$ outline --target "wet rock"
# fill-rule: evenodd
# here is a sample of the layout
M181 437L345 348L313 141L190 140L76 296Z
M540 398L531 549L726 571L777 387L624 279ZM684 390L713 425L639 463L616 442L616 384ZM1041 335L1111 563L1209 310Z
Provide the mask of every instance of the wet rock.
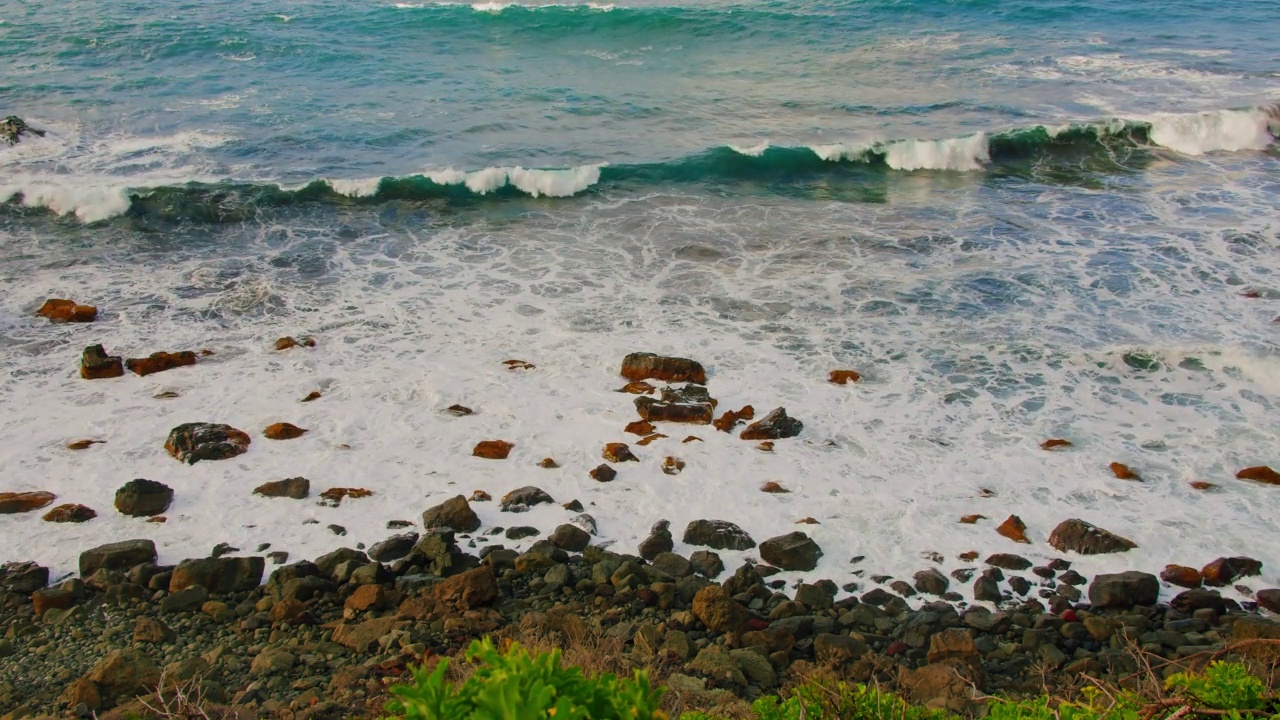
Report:
M789 493L790 491L780 484L775 481L768 481L761 485L760 490L763 492L773 494L778 494Z
M553 545L569 552L579 552L585 549L590 543L591 535L583 529L571 524L562 524L555 529L548 539Z
M65 447L69 450L73 450L78 451L87 449L96 444L103 444L105 441L89 439L83 439L68 443Z
M215 594L223 594L249 591L257 588L261 583L265 567L265 558L255 556L249 557L213 557L184 560L173 569L168 586L169 593L175 593L190 587L200 586Z
M0 138L3 138L9 145L13 145L19 142L24 135L34 135L38 137L42 137L46 134L45 131L36 129L31 127L20 117L10 115L0 122Z
M95 321L97 317L97 307L77 304L73 301L64 299L48 299L36 313L56 323L86 323Z
M709 579L714 579L724 572L725 567L721 559L718 554L712 551L702 550L698 550L690 554L689 560L695 571L700 575Z
M620 374L632 382L654 379L670 382L692 382L700 384L706 384L706 376L704 368L698 362L685 358L662 356L650 353L637 352L627 355L622 362Z
M860 382L862 377L859 372L852 370L831 370L829 376L829 382L834 384L843 385Z
M644 436L650 435L654 433L656 429L650 422L643 420L638 420L630 423L625 427L624 431L628 433Z
M646 446L658 440L669 437L670 436L660 433L653 433L655 434L648 435L635 442L639 446Z
M499 460L506 459L515 444L500 440L486 440L478 443L474 448L472 454L473 456L487 459Z
M521 370L531 370L536 369L536 365L519 359L510 359L502 361L508 370L514 371Z
M371 546L368 551L368 556L371 560L384 563L400 559L408 555L418 541L419 535L416 531L392 536Z
M1084 555L1090 555L1123 552L1138 547L1132 541L1079 519L1068 519L1057 525L1048 538L1048 543L1057 550L1064 552L1074 552Z
M732 431L740 422L754 419L754 409L752 405L747 405L738 411L727 411L719 418L713 421L712 425L718 430L728 433Z
M311 391L299 401L305 403L312 402L323 397L322 393L318 391Z
M126 368L137 375L142 376L165 371L180 367L194 365L197 359L195 353L191 351L182 351L177 353L161 352L154 353L146 358L130 358L125 361Z
M726 589L717 585L709 585L699 590L694 597L692 605L692 613L711 631L720 633L733 632L744 632L748 630L749 614L746 609L733 600Z
M108 356L102 344L87 346L82 353L80 371L81 377L85 379L102 379L120 377L124 374L123 360L118 356Z
M551 496L540 488L533 486L524 486L511 491L502 497L500 504L501 510L505 512L523 512L536 505L555 502Z
M538 464L539 467L546 469L554 469L560 467L558 463L552 458L548 457L541 460Z
M803 428L803 423L788 416L784 408L779 407L771 411L760 420L750 425L738 436L743 440L774 440L798 436Z
M1258 591L1254 596L1260 607L1272 613L1280 614L1280 589L1264 589Z
M1069 441L1065 439L1053 438L1055 439L1048 439L1041 443L1040 447L1045 450L1051 450L1072 447L1073 444Z
M999 534L1016 542L1029 544L1030 542L1025 533L1026 529L1025 523L1016 515L1011 515L996 529Z
M640 556L647 561L651 561L658 556L671 551L674 546L673 537L667 520L660 520L652 526L650 535L640 543L638 550Z
M617 472L610 466L606 464L602 464L589 471L589 475L594 479L599 482L605 483L613 481L617 477Z
M999 553L988 557L984 562L991 566L1014 571L1022 571L1031 568L1033 563L1025 558L1013 554Z
M662 466L663 473L672 476L677 475L684 469L686 465L684 461L673 456L669 456L664 459Z
M629 461L639 461L639 459L631 453L627 444L623 443L609 443L604 446L602 453L603 458L607 461L617 463Z
M510 540L518 540L539 535L541 531L535 527L529 526L514 526L506 529L503 536Z
M56 495L43 491L32 491L28 492L6 492L0 493L0 514L15 514L29 512L46 507L56 499Z
M709 402L681 402L658 400L645 396L641 396L635 399L635 406L639 415L643 420L653 422L668 422L706 424L711 423L714 417L714 405Z
M94 510L86 506L78 504L63 504L53 508L42 517L43 521L62 523L79 523L86 522L95 518L97 514Z
M714 549L745 550L753 548L757 545L754 540L738 526L730 522L719 520L704 520L691 521L686 528L682 539L685 544L709 547Z
M446 413L459 417L467 416L473 414L474 411L470 408L459 404L454 404L445 409Z
M806 571L814 569L823 553L819 546L803 532L796 531L768 539L760 544L761 559L770 564L783 570L796 571Z
M275 423L268 426L264 429L263 434L266 438L274 440L283 440L296 439L309 431L288 423Z
M11 561L0 565L0 591L22 595L29 595L38 590L46 587L49 579L49 570L33 561Z
M297 477L276 481L271 481L258 486L253 492L258 495L274 498L280 498L303 499L309 496L310 488L310 481L303 477Z
M87 578L100 569L123 571L144 563L155 563L157 558L156 548L152 540L138 539L102 545L83 552L79 559L80 576Z
M447 528L460 532L473 532L481 527L481 521L472 509L464 496L458 495L423 512L423 526L428 529Z
M974 581L973 588L973 595L976 600L990 602L999 603L1002 599L998 583L998 577L989 570L984 572Z
M174 496L173 489L162 483L145 479L136 479L130 481L116 491L114 505L119 513L133 517L149 517L162 514L169 508Z
M1126 480L1141 481L1141 477L1127 465L1117 462L1112 462L1109 467L1117 479Z
M1165 566L1160 575L1161 580L1180 587L1192 589L1200 587L1203 581L1201 572L1193 568L1171 564Z
M183 462L194 464L202 460L219 460L232 458L246 452L251 441L246 433L225 424L197 423L187 423L175 427L168 437L165 446L170 455Z
M289 336L280 338L276 341L274 346L277 351L282 351L301 346L304 347L315 347L316 343L315 339L310 337L304 337L300 340L294 338Z
M915 573L914 578L914 588L921 593L940 596L947 592L950 584L948 578L935 568L932 568Z
M321 502L318 504L329 507L337 507L345 498L358 499L373 496L373 491L363 488L334 487L324 491L320 494Z
M1205 585L1216 587L1228 585L1243 577L1257 576L1261 573L1262 563L1254 559L1246 557L1231 557L1229 558L1219 558L1206 565L1201 571Z
M1267 484L1280 485L1280 474L1268 466L1257 466L1243 469L1236 473L1236 478L1241 479L1255 481Z
M1089 588L1088 594L1090 602L1095 608L1131 608L1136 605L1155 605L1159 592L1159 582L1156 576L1146 573L1133 571L1114 574L1102 574L1095 577Z

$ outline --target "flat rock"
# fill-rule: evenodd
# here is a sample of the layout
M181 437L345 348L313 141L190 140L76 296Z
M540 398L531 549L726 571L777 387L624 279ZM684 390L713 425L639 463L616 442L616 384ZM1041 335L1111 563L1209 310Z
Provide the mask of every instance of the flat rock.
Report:
M714 549L745 550L756 547L755 541L737 525L728 521L703 519L691 521L686 528L682 539L686 544L709 547Z
M638 352L627 355L622 362L620 374L632 382L654 379L670 382L692 382L702 384L706 384L706 376L704 368L700 363L686 358L662 356L651 353Z
M310 488L310 481L304 477L296 477L282 480L266 482L253 490L254 494L274 498L280 498L303 499L309 496Z
M49 578L49 569L32 561L11 561L0 565L0 590L21 595L28 595L47 586Z
M154 543L148 539L136 539L102 545L81 553L79 560L79 569L81 578L87 578L100 569L105 569L123 572L137 565L145 563L156 564L157 552Z
M788 416L784 408L780 407L771 411L760 420L753 423L743 430L739 437L744 440L773 440L794 437L800 434L803 428L802 422Z
M761 558L767 563L783 570L796 571L812 571L823 554L821 548L805 533L797 531L768 539L760 544Z
M283 440L296 439L309 431L289 423L282 422L269 425L264 429L263 434L266 438L274 440Z
M156 352L145 358L130 358L125 361L126 368L137 375L144 376L186 366L194 365L197 360L196 354L191 351L171 352Z
M419 539L419 534L415 532L410 532L392 536L371 546L368 551L368 557L377 562L392 562L408 555Z
M1267 484L1280 485L1280 474L1268 466L1257 466L1243 469L1236 473L1238 479L1250 480Z
M481 521L473 510L465 497L460 494L423 512L424 527L428 529L447 528L460 532L473 532L481 527Z
M1074 552L1084 555L1106 554L1126 551L1137 547L1136 543L1080 519L1068 519L1057 525L1048 538L1048 543L1057 550L1064 552Z
M82 354L80 368L80 374L83 379L104 379L124 376L124 369L123 360L118 356L109 356L101 343L84 348Z
M81 305L71 300L61 299L48 299L36 313L56 323L88 323L96 320L98 312L96 306Z
M0 492L0 514L15 514L29 512L43 508L51 504L57 498L53 493L42 491L31 491L27 492Z
M196 423L186 423L173 428L164 447L176 459L191 464L204 460L218 460L231 458L246 452L251 441L249 435L226 424Z

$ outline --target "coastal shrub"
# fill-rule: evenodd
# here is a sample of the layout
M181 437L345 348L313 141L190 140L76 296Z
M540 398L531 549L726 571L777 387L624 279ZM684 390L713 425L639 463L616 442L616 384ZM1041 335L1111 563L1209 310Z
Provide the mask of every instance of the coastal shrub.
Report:
M562 666L560 650L534 655L515 642L498 649L489 638L473 642L465 654L466 661L477 665L475 672L461 684L453 684L446 679L449 660L442 660L433 671L413 670L413 683L394 687L391 691L397 697L387 706L390 711L409 720L627 720L667 720L658 707L662 691L652 687L645 672L637 671L632 679L622 679L607 673L588 678L579 668Z
M1238 711L1260 710L1266 703L1266 689L1262 681L1251 675L1243 664L1218 661L1210 664L1202 674L1180 673L1170 676L1166 681L1166 689L1178 691L1197 704L1216 710L1237 711L1233 717L1241 715Z
M1096 687L1087 687L1082 690L1083 699L1078 701L1068 701L1047 696L1042 696L1017 702L997 699L989 702L987 720L1140 720L1143 706L1136 696L1128 693L1119 693L1104 697Z
M751 706L753 720L943 720L952 716L944 712L911 705L898 696L872 687L843 682L811 681L793 688L785 700L775 696L767 696L757 699ZM719 720L713 716L700 712L690 712L681 715L680 720Z

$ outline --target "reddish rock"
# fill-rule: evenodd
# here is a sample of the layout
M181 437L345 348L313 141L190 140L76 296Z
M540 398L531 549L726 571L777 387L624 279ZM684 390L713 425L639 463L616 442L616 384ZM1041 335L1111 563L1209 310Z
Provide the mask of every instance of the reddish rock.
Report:
M156 516L148 519L146 522L157 524L166 523L168 518L164 516Z
M273 605L269 613L269 619L274 623L290 623L301 617L307 610L307 604L296 598L285 598Z
M643 420L638 420L630 423L625 427L624 431L631 434L646 436L654 433L656 428L650 422Z
M774 448L774 441L765 441L758 444L757 449L763 452L773 452Z
M641 381L639 382L631 382L619 389L618 392L642 395L648 395L653 393L656 389L654 386L646 382Z
M664 459L662 470L665 474L672 475L678 475L685 467L685 462L673 456L669 456Z
M196 423L187 423L175 427L166 440L165 449L178 460L191 464L204 460L213 460L228 459L246 452L251 441L247 433L224 424Z
M59 299L48 299L37 312L37 315L43 316L53 322L62 323L70 322L81 323L94 322L97 317L97 307L87 305L80 305L71 300Z
M719 430L727 433L732 431L741 421L754 419L754 408L750 404L737 411L727 411L719 418L713 421L712 425Z
M529 370L536 369L535 365L522 360L514 359L509 359L502 362L510 370Z
M473 450L472 455L481 458L499 460L506 459L509 455L510 451L514 448L514 444L500 440L486 440L477 444Z
M300 341L290 336L279 338L275 344L275 350L281 351L301 346L310 347L315 347L316 341L310 337L304 337Z
M660 439L667 438L667 435L659 433L655 433L640 439L635 443L639 446L646 446Z
M1040 447L1045 450L1052 450L1062 448L1072 447L1073 443L1065 439L1053 438L1055 439L1049 439L1041 443Z
M379 610L387 607L390 603L390 598L385 588L379 585L362 585L345 601L344 608L356 612L364 612L372 609Z
M95 444L105 443L105 441L87 439L70 442L65 447L70 450L74 450L78 451L87 449Z
M367 489L361 488L333 487L319 494L321 499L331 506L337 506L344 498L358 499L371 496L373 492Z
M1211 490L1218 487L1216 484L1203 481L1193 481L1189 483L1193 489L1202 490Z
M312 391L302 398L300 402L311 402L318 399L322 398L322 393L318 391Z
M273 440L285 440L298 438L309 431L287 423L275 423L265 428L263 432L264 436Z
M760 489L762 492L776 494L787 493L791 492L776 481L768 481L761 485Z
M74 604L74 595L73 591L57 588L43 588L35 591L31 596L36 617L42 617L47 610L54 609L68 609Z
M1204 585L1218 587L1228 585L1241 578L1260 575L1262 563L1251 558L1245 557L1232 557L1230 558L1219 558L1206 565L1201 571Z
M636 399L635 404L637 411L641 418L648 421L705 424L711 423L714 417L714 406L709 403L694 403L666 402L643 396Z
M1269 484L1280 485L1280 474L1268 466L1258 466L1242 469L1236 475L1237 479L1251 480Z
M749 629L748 622L750 615L746 609L735 601L724 587L717 585L709 585L697 591L692 604L692 613L712 632L744 632Z
M1128 466L1118 462L1114 462L1109 465L1111 470L1118 479L1125 480L1130 480L1141 481L1141 477Z
M86 506L78 504L63 504L53 508L42 517L43 521L62 523L79 523L86 522L96 517L96 511Z
M976 551L968 551L959 554L958 557L961 560L967 562L971 562L975 560L979 557L979 553Z
M969 514L961 517L959 521L962 524L975 524L979 520L986 519L986 516L979 514Z
M173 353L165 352L152 353L148 358L131 358L125 361L126 368L137 375L143 376L180 367L196 364L196 356L194 352L186 351Z
M459 417L469 416L475 412L471 408L458 404L454 404L445 409L446 413Z
M852 370L831 370L829 376L829 382L840 385L845 385L849 383L857 383L863 378L859 372Z
M660 356L651 353L633 353L625 356L619 373L633 382L654 379L670 382L692 382L706 385L706 376L704 368L697 362L686 358Z
M807 517L796 520L796 524L819 524L819 521L812 517Z
M1059 523L1050 534L1047 542L1058 551L1091 555L1124 552L1137 547L1135 542L1077 518L1072 518Z
M119 377L125 373L122 359L118 356L108 356L102 344L86 347L82 354L80 373L83 379L103 379Z
M788 416L784 408L780 407L773 410L760 420L748 426L739 436L742 440L773 440L793 437L799 434L803 428L802 422Z
M254 494L275 498L305 499L309 494L310 488L310 481L302 476L283 480L267 482L254 489Z
M56 498L55 494L43 491L36 491L32 492L0 492L0 514L12 514L29 512L49 506Z
M616 478L617 473L613 468L606 464L602 464L588 472L591 477L599 482L610 482Z
M559 464L552 458L548 457L541 460L538 464L539 467L546 469L551 469L560 468Z
M631 453L627 444L623 443L608 443L603 447L602 455L605 460L616 463L630 461L639 461L639 459Z
M1198 588L1202 585L1203 579L1201 572L1193 568L1169 563L1160 574L1160 579L1174 585L1190 589Z
M469 499L469 502L485 502L492 501L492 496L484 490L475 490Z
M695 436L690 435L686 437L686 438L682 440L682 444L686 444L692 442L703 442L702 438Z
M1025 534L1026 527L1022 520L1016 515L1010 515L997 529L998 533L1018 543L1031 543Z
M464 611L491 605L498 597L498 587L496 579L491 568L487 566L482 566L448 578L432 587L431 595L439 604L457 611Z

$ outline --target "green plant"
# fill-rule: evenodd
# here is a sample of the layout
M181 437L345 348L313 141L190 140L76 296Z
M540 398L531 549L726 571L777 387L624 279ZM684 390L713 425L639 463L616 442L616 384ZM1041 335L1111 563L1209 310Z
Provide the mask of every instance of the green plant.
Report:
M752 704L753 720L943 720L950 717L947 713L911 705L896 695L865 686L842 682L810 681L794 688L785 700L775 696L764 696ZM680 720L716 720L713 716L700 712L682 714Z
M1218 661L1210 664L1202 674L1178 673L1167 678L1165 685L1167 690L1178 690L1195 702L1213 709L1235 711L1261 709L1265 703L1265 687L1261 681L1250 674L1243 664Z
M533 655L515 642L501 652L489 638L472 642L465 655L467 661L479 666L465 682L455 685L447 681L448 659L442 660L432 673L419 668L413 671L414 683L391 688L397 699L388 704L388 710L410 720L621 720L666 720L666 715L657 708L662 691L653 689L645 672L637 671L632 679L620 679L609 673L586 677L579 668L562 666L560 650Z
M1103 697L1096 687L1087 687L1082 690L1083 701L1066 701L1045 696L1016 702L997 699L989 703L988 720L1140 720L1142 705L1135 696L1125 693Z

